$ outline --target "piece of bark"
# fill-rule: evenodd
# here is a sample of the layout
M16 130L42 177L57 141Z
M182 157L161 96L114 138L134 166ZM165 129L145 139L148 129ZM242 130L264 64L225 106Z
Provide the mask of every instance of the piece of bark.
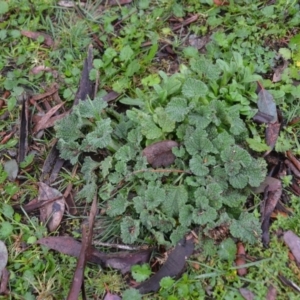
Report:
M76 93L73 105L77 105L79 103L79 99L83 101L87 99L88 96L91 99L93 99L95 90L95 87L94 82L89 79L89 74L90 72L93 68L93 48L91 44L88 49L88 54L86 59L85 60L83 70L81 74L81 78L80 80L79 87Z
M59 172L65 161L59 157L59 152L55 144L51 149L44 163L42 170L42 174L40 178L40 181L45 183L49 185L55 181Z
M73 278L71 287L68 295L67 300L74 300L79 298L80 291L84 285L83 286L84 280L84 273L85 267L87 260L88 254L90 251L92 240L93 232L95 217L97 213L97 200L96 196L93 200L91 207L88 224L84 223L82 227L82 244L75 272ZM83 290L83 296L85 293L84 288Z
M21 116L20 127L20 138L19 142L18 161L19 163L23 162L28 151L28 146L29 126L29 118L28 103L28 99L29 98L25 97L22 102Z

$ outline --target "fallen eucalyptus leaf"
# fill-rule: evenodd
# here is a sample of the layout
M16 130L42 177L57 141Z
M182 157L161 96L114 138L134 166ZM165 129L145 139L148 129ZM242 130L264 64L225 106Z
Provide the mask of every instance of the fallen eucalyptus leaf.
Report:
M193 240L188 240L182 239L176 246L173 251L169 255L167 260L160 270L150 278L137 287L138 291L142 294L145 294L151 292L155 292L159 290L160 286L160 280L164 277L170 276L171 277L176 277L182 274L183 270L184 271L186 260L193 252L194 246Z

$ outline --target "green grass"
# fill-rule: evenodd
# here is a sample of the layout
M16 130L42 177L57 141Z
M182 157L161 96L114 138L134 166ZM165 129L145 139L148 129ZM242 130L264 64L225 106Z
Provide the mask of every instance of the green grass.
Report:
M4 1L0 1L0 98L4 103L0 110L0 117L4 116L0 126L1 137L10 132L16 131L7 142L0 144L0 239L6 243L9 255L8 262L10 299L62 299L67 296L76 264L76 259L36 245L34 241L49 235L46 226L40 223L38 213L27 214L23 211L13 211L13 205L26 203L38 196L38 184L44 161L56 136L53 128L47 129L42 137L32 137L30 144L39 150L20 168L17 179L10 181L4 167L6 162L17 157L19 114L24 93L42 94L53 83L59 84L59 96L65 103L65 109L70 108L78 87L80 76L88 45L93 43L94 67L89 77L95 81L99 75L99 95L111 90L120 93L119 101L113 103L105 116L113 120L113 126L126 121L123 112L136 107L135 114L141 119L151 117L154 123L170 100L173 88L172 81L184 84L184 78L200 78L208 87L209 93L201 99L186 89L187 98L207 104L215 98L225 100L228 110L237 103L240 114L248 129L264 140L264 128L254 125L251 120L256 101L255 82L259 77L262 85L270 91L287 122L300 115L298 79L299 80L300 42L300 7L297 1L279 0L269 6L266 1L228 1L229 5L215 6L212 0L188 0L184 1L168 0L140 0L128 5L107 7L103 1L88 1L84 7L65 8L58 5L57 1L49 0L18 1L10 0L6 6ZM277 275L281 274L297 284L300 275L297 266L288 257L288 249L274 233L281 229L292 230L299 235L299 198L287 191L293 215L286 218L280 216L272 225L270 248L266 249L259 242L253 245L246 244L249 267L246 277L239 277L233 264L234 251L222 252L222 243L200 239L199 248L203 251L188 261L188 271L179 280L165 279L159 292L143 299L202 299L209 290L213 299L242 299L238 289L245 287L253 292L258 299L264 299L271 284L277 288L277 299L297 299L297 292L280 282ZM107 289L112 293L122 294L128 286L121 275L111 270L102 270L99 266L89 265L85 269L87 298L101 299ZM60 228L50 235L68 234L80 239L80 224L89 210L89 203L83 199L76 199L79 216L65 215ZM54 187L63 192L68 184L72 183L74 192L80 191L86 182L79 161L77 171L69 163L60 173ZM283 129L276 149L280 152L290 150L295 154L300 155L299 123ZM120 234L119 219L104 214L94 236L101 241L114 242ZM53 47L45 47L43 38L33 40L21 34L21 30L42 32L50 35L54 41ZM211 38L200 52L205 52L205 60L201 62L204 55L189 44L189 34L194 34L200 39L206 35ZM142 243L154 244L162 242L159 235L155 236L143 229L138 241ZM289 63L281 76L281 81L272 83L273 71L287 59ZM217 60L223 68L221 77L210 68L202 71L197 67L209 61L213 67ZM181 20L197 14L198 18L194 22L175 31L173 29ZM259 199L255 196L250 211L253 217L259 218ZM52 71L32 75L31 69L41 65L49 67ZM113 185L102 185L101 196L110 195ZM160 138L172 138L173 131L168 129L167 124ZM148 136L143 140L144 146L156 140ZM121 188L135 187L137 182L129 182ZM140 174L140 179L154 177L150 174ZM175 180L176 184L185 180L183 175ZM286 177L283 181L286 188L291 180ZM11 94L4 99L5 91ZM229 248L231 242L223 242ZM37 113L31 105L32 114Z

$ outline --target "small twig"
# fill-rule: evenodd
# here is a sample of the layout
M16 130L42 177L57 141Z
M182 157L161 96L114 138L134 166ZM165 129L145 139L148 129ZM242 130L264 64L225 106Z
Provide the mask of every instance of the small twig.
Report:
M300 163L298 159L297 161L297 158L293 155L291 151L287 151L287 156L289 159L298 170L299 172L300 170Z
M54 198L45 200L41 200L35 203L30 203L23 206L20 205L14 206L15 211L16 210L21 210L21 207L28 213L33 211L37 209L39 209L57 200L62 198L62 196L59 196Z
M178 30L185 26L186 26L196 21L199 17L199 15L197 14L187 19L181 24L178 25L173 28L173 31L177 31Z
M93 244L93 245L97 246L101 246L106 247L119 249L126 250L134 251L137 250L141 250L141 249L145 250L145 247L149 248L147 247L149 246L145 246L137 247L126 245L116 244L106 243L98 241L94 241Z
M100 73L99 75L99 70L97 70L96 73L95 87L94 90L94 98L95 100L98 91L99 83Z

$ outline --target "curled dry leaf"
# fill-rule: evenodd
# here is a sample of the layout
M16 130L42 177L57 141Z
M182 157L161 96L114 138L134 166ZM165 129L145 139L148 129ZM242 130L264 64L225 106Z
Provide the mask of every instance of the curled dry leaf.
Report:
M49 186L42 182L40 182L39 185L39 190L38 201L49 200L55 198L56 198L56 200L44 206L40 209L40 220L45 224L47 224L47 226L50 232L55 231L60 224L61 221L65 210L65 203L63 195L57 190L53 188L49 187Z
M54 42L52 38L47 34L39 32L28 31L22 30L21 33L22 35L34 40L36 40L40 37L43 37L44 39L43 44L49 47L53 46Z
M54 122L51 121L51 117L64 105L64 103L60 103L49 110L46 114L41 117L36 125L33 130L33 133L36 133L41 130L44 129L48 128L54 125ZM62 116L61 118L65 116L65 113L60 116Z
M246 262L245 257L246 254L244 245L240 242L238 242L237 247L237 257L235 262L237 267L244 265L245 265ZM237 268L237 272L239 276L245 276L247 273L247 268L243 267L238 269Z
M147 159L147 162L154 168L163 166L165 167L170 165L174 162L176 157L175 156L172 152L172 148L174 147L178 147L179 144L177 142L170 140L166 140L164 141L158 142L150 145L145 148L142 153Z

